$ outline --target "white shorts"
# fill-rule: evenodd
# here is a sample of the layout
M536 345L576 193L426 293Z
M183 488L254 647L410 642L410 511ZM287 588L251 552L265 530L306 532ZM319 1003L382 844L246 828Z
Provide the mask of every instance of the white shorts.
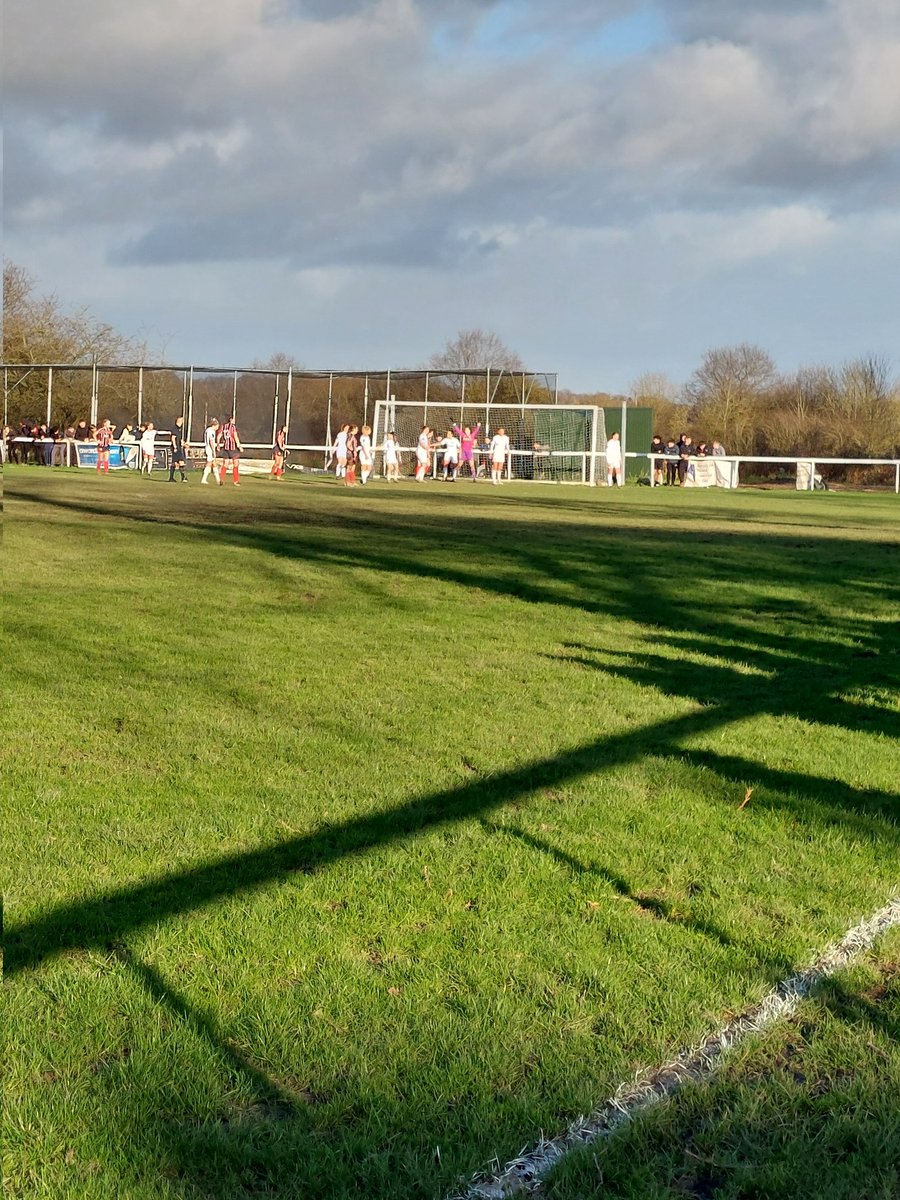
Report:
M417 447L416 452L417 461L422 465L426 465L429 461L429 452L425 449L421 447Z

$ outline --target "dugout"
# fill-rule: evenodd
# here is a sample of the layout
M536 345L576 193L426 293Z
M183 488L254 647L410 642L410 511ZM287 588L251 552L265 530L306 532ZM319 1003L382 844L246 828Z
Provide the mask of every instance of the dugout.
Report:
M639 453L639 458L625 458L625 478L634 478L648 476L650 469L649 458L643 453L649 449L654 432L654 414L652 408L621 405L614 407L604 407L606 437L609 438L615 432L619 432L626 454ZM623 437L623 418L626 425Z

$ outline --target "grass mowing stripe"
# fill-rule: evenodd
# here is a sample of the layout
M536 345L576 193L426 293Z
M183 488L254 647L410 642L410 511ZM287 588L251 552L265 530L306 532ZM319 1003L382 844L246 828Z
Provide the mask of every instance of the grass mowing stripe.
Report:
M742 1043L748 1036L762 1032L795 1012L800 1003L824 980L847 967L891 928L900 927L900 894L881 909L849 930L839 942L831 946L810 966L782 980L762 1001L734 1019L700 1045L680 1054L669 1063L639 1076L635 1081L623 1085L596 1112L573 1122L562 1136L542 1141L507 1165L503 1172L493 1178L475 1179L460 1200L500 1200L526 1190L535 1195L547 1174L569 1153L615 1133L646 1109L676 1094L686 1082L705 1079L715 1072L722 1054Z

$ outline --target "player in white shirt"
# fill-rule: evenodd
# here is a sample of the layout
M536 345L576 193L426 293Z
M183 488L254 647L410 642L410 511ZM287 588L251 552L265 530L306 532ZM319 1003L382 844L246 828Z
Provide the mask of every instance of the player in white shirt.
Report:
M385 477L387 481L399 481L400 455L400 449L395 434L392 429L386 436L383 449L383 457Z
M210 423L204 431L205 464L201 482L208 485L208 478L211 472L218 483L223 487L223 483L218 468L220 462L218 450L218 437L219 423L216 418L211 418Z
M332 449L332 453L337 465L335 473L337 478L343 478L346 476L347 458L347 440L350 428L350 424L343 424L335 438Z
M416 450L416 457L417 463L415 477L418 482L424 481L433 447L431 440L432 434L431 428L424 425L418 439Z
M443 480L456 481L459 464L461 445L461 441L452 430L448 430L445 437L438 443L438 447L443 449Z
M500 427L490 442L491 480L494 485L500 484L503 471L506 465L510 447L510 440L503 427Z
M155 453L155 430L152 422L148 422L140 439L141 461L141 474L145 472L149 475L152 470Z
M606 452L607 474L607 486L612 487L614 476L617 486L623 486L623 467L622 450L619 433L614 431L607 443Z
M358 451L358 463L360 470L360 481L364 486L370 477L374 463L374 456L371 441L371 426L363 425L359 438Z

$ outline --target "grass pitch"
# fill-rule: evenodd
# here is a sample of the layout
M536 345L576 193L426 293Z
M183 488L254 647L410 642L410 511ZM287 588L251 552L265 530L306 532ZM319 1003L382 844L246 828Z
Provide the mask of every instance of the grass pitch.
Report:
M441 1197L495 1156L502 1160L601 1101L624 1078L704 1036L885 901L898 885L898 737L900 733L900 506L895 496L713 494L405 484L347 491L332 481L247 479L240 490L16 467L5 472L8 787L6 1189L14 1196L114 1198ZM573 1163L550 1182L560 1197L591 1195L594 1168ZM896 1134L857 1194L886 1195L900 1140ZM897 1078L897 1053L888 1051L871 1078ZM623 1174L619 1195L643 1195Z

